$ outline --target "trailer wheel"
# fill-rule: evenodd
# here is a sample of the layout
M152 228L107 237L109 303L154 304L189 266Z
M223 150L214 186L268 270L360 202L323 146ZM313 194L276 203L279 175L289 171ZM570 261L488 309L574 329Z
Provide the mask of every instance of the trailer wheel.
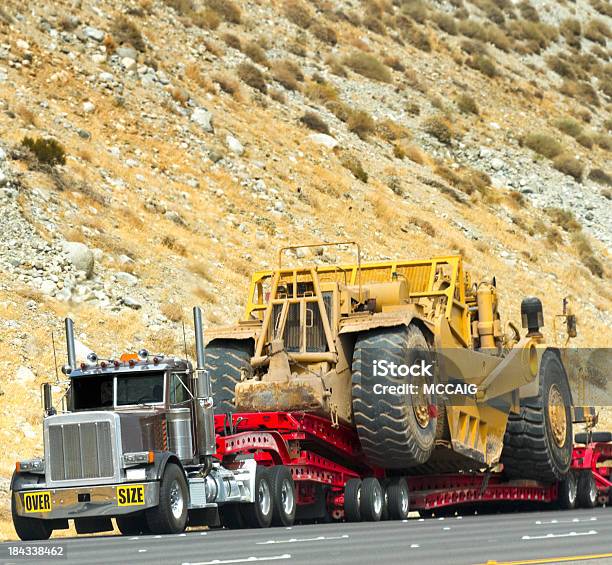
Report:
M186 527L188 516L188 489L185 477L180 467L174 463L168 463L160 483L159 496L159 502L157 506L146 510L146 521L152 533L159 534L173 534L183 532Z
M390 479L384 479L380 481L383 494L383 503L381 517L381 521L386 521L390 519L388 507L388 487L390 483Z
M214 410L217 415L235 411L234 397L236 384L241 380L243 371L252 375L252 368L250 361L252 354L252 348L250 340L216 340L205 349L205 368L209 372L214 400Z
M247 527L258 528L266 528L271 525L273 512L272 497L272 491L269 476L265 468L258 466L256 470L255 485L255 502L248 504L241 505L242 516Z
M577 492L577 498L579 506L585 508L592 508L597 505L598 493L595 478L590 470L584 470L579 473Z
M559 488L558 501L560 508L569 510L576 508L577 492L577 481L575 473L570 470L567 475L566 478L559 483Z
M122 516L117 516L115 519L117 527L122 535L129 536L147 534L152 533L147 522L146 517L144 512L138 512Z
M362 481L357 478L351 478L346 482L344 493L344 504L345 520L348 522L360 522L362 519L360 505L362 486Z
M520 414L509 414L501 460L504 465L505 474L511 479L531 479L551 483L563 479L570 467L572 452L572 438L571 395L565 371L557 354L552 351L545 351L542 358L539 373L539 396L521 400Z
M11 497L11 503L12 519L15 531L20 539L24 541L31 541L48 540L50 537L53 531L49 521L41 519L19 516L16 511L14 499L17 494L13 494Z
M374 375L374 360L392 361L399 365L411 365L422 360L428 361L431 356L429 345L422 331L413 324L406 327L379 328L360 335L355 344L352 365L352 401L355 424L362 448L369 462L387 469L402 469L422 464L428 460L434 447L438 419L430 412L430 406L437 404L436 399L423 394L403 396L398 395L376 394L373 389L376 384L395 385L406 383L423 384L431 379L417 378L408 375L400 377Z
M272 513L272 524L278 526L292 526L295 520L296 508L296 491L294 482L289 468L285 466L280 465L271 467L268 470L271 490L273 515Z
M383 491L377 478L369 477L362 480L360 500L360 513L364 521L370 521L375 522L380 521L383 507Z
M402 478L396 478L398 479L393 479L387 487L387 499L389 518L392 520L403 520L408 518L409 510L409 495L408 486L406 480Z

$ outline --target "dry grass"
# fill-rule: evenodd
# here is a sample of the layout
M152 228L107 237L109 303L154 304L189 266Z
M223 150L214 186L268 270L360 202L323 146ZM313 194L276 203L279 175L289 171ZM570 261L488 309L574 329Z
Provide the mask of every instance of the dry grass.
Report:
M369 182L368 181L368 175L363 166L361 162L354 154L347 152L343 152L340 157L340 162L343 167L347 169L358 179L365 183Z
M207 7L215 11L221 18L227 22L235 24L240 24L242 20L242 13L240 7L232 0L204 0Z
M287 0L284 4L284 13L288 20L301 28L306 29L313 23L313 14L308 4L300 0Z
M30 125L38 128L38 120L36 114L30 109L21 103L16 109L15 112L23 121L26 125Z
M318 39L323 42L333 46L338 43L338 36L334 28L321 22L315 22L310 28L310 32Z
M265 94L267 93L267 86L265 77L263 73L253 65L249 63L241 63L237 69L237 74L242 81L249 86Z
M146 45L144 39L140 30L135 23L123 15L118 15L113 21L111 28L111 32L113 37L118 44L126 44L130 45L135 49L142 52L146 51Z
M217 84L218 84L222 91L233 96L238 99L240 99L241 90L239 81L234 77L226 73L217 73L212 76L212 81Z
M368 112L364 110L355 110L350 113L347 122L347 127L351 132L356 134L360 138L365 140L371 135L373 134L376 128L376 124L374 120Z
M448 118L442 115L438 115L436 116L432 116L426 119L424 123L424 130L443 144L451 144L454 134L452 126Z
M563 148L560 142L548 134L540 133L533 133L527 135L521 139L522 144L539 154L552 160L563 152Z
M344 64L350 68L355 72L365 77L382 82L392 82L392 77L388 68L374 56L366 53L356 51L344 59Z
M214 10L208 8L191 14L190 17L193 24L203 29L214 30L218 29L221 23L221 18L219 14Z
M408 223L416 226L424 233L433 239L436 235L436 231L432 224L426 220L416 216L410 216L408 219Z
M588 177L591 180L601 185L612 186L612 176L603 170L604 169L594 168L589 172Z
M160 306L160 310L163 315L169 320L173 322L179 322L184 320L184 315L183 308L179 304L175 303L165 303Z
M317 114L313 112L308 111L303 115L301 116L300 121L302 123L308 128L321 133L329 134L330 132L329 127L325 121Z
M304 79L303 73L297 64L289 60L276 61L272 66L272 77L285 88L289 90L299 90L300 84Z
M318 103L327 105L327 103L337 101L339 96L338 90L332 85L326 82L318 82L310 81L306 86L304 91L307 97Z
M470 96L466 94L462 94L456 99L457 106L460 111L465 114L470 114L479 115L479 109L477 104L475 100Z
M250 41L245 44L242 44L241 51L246 55L253 61L259 64L267 66L269 63L265 52L259 44L253 41Z
M554 159L553 165L557 170L574 178L576 181L581 182L584 174L584 164L572 155L567 153L563 153Z

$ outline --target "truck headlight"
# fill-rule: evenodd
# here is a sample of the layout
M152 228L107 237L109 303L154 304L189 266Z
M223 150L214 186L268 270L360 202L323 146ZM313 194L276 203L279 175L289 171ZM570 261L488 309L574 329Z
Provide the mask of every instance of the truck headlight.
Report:
M36 473L40 474L45 472L45 464L44 459L37 458L28 460L20 461L16 462L16 473Z
M154 462L154 451L144 451L146 452L141 452L125 453L123 456L123 463L124 467L143 464L150 464Z

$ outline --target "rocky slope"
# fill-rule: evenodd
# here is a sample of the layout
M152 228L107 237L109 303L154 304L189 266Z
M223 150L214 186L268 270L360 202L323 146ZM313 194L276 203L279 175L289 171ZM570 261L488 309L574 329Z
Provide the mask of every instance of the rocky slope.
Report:
M579 346L610 346L610 292L608 259L612 235L610 160L610 11L605 3L534 1L337 2L176 0L19 2L8 0L0 8L0 382L1 420L0 489L5 488L15 460L40 450L39 383L54 377L51 331L57 336L66 313L76 318L80 340L100 353L111 354L144 346L170 351L181 344L181 323L192 303L201 303L211 325L237 319L244 303L249 272L273 265L277 247L297 242L358 240L367 259L462 254L476 276L496 274L506 316L516 319L522 295L541 295L549 321L565 296L572 296L580 319ZM334 262L331 251L313 260ZM13 535L7 524L1 535Z

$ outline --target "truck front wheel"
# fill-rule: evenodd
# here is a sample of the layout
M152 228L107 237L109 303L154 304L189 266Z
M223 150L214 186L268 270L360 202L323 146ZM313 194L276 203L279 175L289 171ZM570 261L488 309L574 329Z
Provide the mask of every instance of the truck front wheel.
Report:
M178 465L169 462L165 470L160 484L159 501L158 506L146 510L146 521L152 533L159 534L174 534L183 532L187 524L188 512L188 489L184 474Z
M272 491L269 477L265 468L258 466L256 472L254 490L254 502L249 504L245 504L241 506L242 516L246 525L252 528L266 528L271 525L273 512L272 499Z
M13 494L11 498L11 505L13 525L18 536L21 540L25 541L48 540L53 532L50 522L45 520L20 516L17 514L15 506L15 498L16 494Z
M129 536L146 534L151 533L144 512L137 512L135 513L116 517L116 523L119 530L123 535Z

